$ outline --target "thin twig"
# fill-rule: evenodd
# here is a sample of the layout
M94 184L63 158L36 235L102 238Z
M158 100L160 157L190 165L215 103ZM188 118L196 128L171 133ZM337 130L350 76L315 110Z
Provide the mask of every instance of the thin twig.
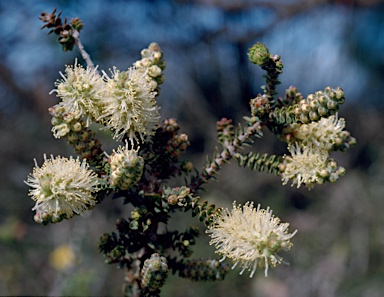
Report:
M89 68L93 69L95 68L94 64L91 59L89 55L86 51L84 47L81 42L80 37L79 31L75 30L74 29L72 36L75 40L75 43L78 49L86 63Z

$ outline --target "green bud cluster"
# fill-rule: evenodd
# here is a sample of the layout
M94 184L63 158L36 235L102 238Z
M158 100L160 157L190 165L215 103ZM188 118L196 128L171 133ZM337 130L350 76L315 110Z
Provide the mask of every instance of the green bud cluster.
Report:
M164 189L162 196L163 200L167 202L168 204L172 206L177 204L177 206L181 207L186 206L189 204L192 199L192 197L191 192L189 188L185 186L181 186L183 187L170 188L170 187Z
M211 259L196 259L184 261L184 267L179 270L179 276L185 278L191 279L193 281L219 281L223 280L226 274L229 270L228 264Z
M146 231L152 223L151 219L152 215L153 214L149 213L147 208L145 205L141 205L139 208L135 208L131 213L131 219L129 225L130 230L135 230ZM119 230L119 226L117 226L118 228Z
M326 181L331 183L335 183L340 177L344 175L346 171L344 167L338 165L336 161L334 159L330 158L328 158L324 168L318 173L319 177L318 182L320 184Z
M270 115L270 118L278 124L289 124L297 122L307 124L313 121L319 121L323 117L328 117L335 114L338 110L340 105L345 102L344 93L343 91L339 86L336 90L330 87L326 87L324 91L319 91L314 94L308 95L306 100L302 100L298 103L290 106L276 107Z
M178 158L181 154L185 152L186 150L190 145L187 134L181 133L183 134L174 134L172 138L168 140L168 141L165 148L168 153L174 158Z
M344 92L339 86L336 90L330 87L326 87L324 91L319 91L313 94L308 95L306 102L300 102L300 108L295 110L296 116L298 120L305 124L313 121L317 121L324 117L328 117L335 114L339 110L339 106L345 102Z
M335 141L334 148L335 150L346 151L352 146L356 144L356 138L352 137L349 131L342 131L338 134L338 138Z
M66 137L67 141L74 149L75 153L79 155L83 159L87 159L91 165L97 165L102 159L103 152L101 148L101 144L99 140L95 138L95 133L87 128L85 122L78 118L74 117L73 113L66 112L65 108L59 104L58 104L48 109L52 117L51 122L53 126L52 131L56 138Z
M122 190L126 190L138 183L141 178L143 172L144 164L144 159L138 155L136 150L129 150L126 148L118 147L120 148L112 153L108 160L110 164L110 183L112 186L120 188Z
M299 92L297 87L291 86L289 88L285 90L285 95L284 99L279 98L279 105L284 106L300 103L299 102L304 99L303 95Z
M135 62L134 65L138 70L141 70L146 73L151 80L150 84L152 90L156 91L158 96L160 89L159 85L165 81L165 77L162 73L166 67L166 63L163 59L163 54L159 45L153 42L145 49L141 50L141 55L142 59Z
M149 291L155 291L163 286L168 275L168 267L166 258L156 253L153 253L150 258L145 260L143 267L141 271L141 286L145 289Z

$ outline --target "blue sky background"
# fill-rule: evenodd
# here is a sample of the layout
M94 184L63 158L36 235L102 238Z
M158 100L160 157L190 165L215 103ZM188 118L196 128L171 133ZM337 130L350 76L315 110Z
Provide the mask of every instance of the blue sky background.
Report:
M364 104L382 106L381 95L383 91L381 68L384 64L384 10L382 6L353 8L347 5L321 5L309 10L303 9L292 16L268 7L255 5L246 10L225 10L219 7L194 3L190 1L39 1L17 0L13 1L0 1L0 17L2 45L0 49L3 64L14 83L25 91L37 84L50 82L44 76L51 77L63 68L63 64L73 62L78 53L62 53L59 46L55 45L56 36L45 36L46 32L38 30L41 24L37 17L41 11L51 12L54 6L64 11L63 16L73 17L80 15L85 24L81 37L86 48L102 70L115 66L125 68L138 58L140 50L154 40L162 46L168 63L167 82L164 86L165 104L175 105L181 94L175 94L175 89L182 89L181 84L193 84L192 74L201 78L216 74L220 76L220 89L215 95L222 97L226 106L239 99L246 103L249 98L240 99L242 92L236 84L240 70L245 70L239 64L252 44L258 41L266 43L272 53L279 53L285 63L280 90L284 91L289 85L295 85L305 95L328 85L340 86L345 90L348 101L364 100ZM8 92L6 96L1 96L0 107L3 112L15 111L17 104ZM249 73L255 76L250 79L254 93L259 92L259 69L248 63ZM6 86L0 84L0 92L5 93ZM210 101L209 94L204 93L205 99Z

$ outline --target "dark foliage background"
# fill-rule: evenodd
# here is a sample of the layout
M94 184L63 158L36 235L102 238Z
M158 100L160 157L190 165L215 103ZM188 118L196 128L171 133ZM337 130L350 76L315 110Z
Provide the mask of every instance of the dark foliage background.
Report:
M161 45L167 62L166 79L159 101L162 117L177 117L184 133L189 135L192 145L186 157L201 166L215 148L215 121L227 116L238 122L247 113L248 101L257 95L263 82L260 69L249 63L246 56L247 49L257 41L265 42L272 53L280 54L285 64L280 93L291 85L297 86L304 96L327 86L341 86L345 91L347 102L339 114L347 119L347 128L358 140L358 144L347 153L334 155L347 170L347 174L336 184L317 187L311 191L282 186L278 177L237 168L235 163L223 168L218 183L209 184L203 198L222 206L230 206L233 200L241 203L250 200L272 208L275 214L299 231L293 240L294 248L284 258L292 264L271 270L267 279L261 271L253 279L238 276L238 270L232 271L222 283L197 284L171 276L163 291L165 296L258 296L262 297L309 296L358 296L371 297L382 296L384 272L384 219L382 215L384 192L383 95L384 87L384 4L380 0L298 1L206 0L58 1L2 0L0 4L0 170L0 246L3 255L0 259L0 295L101 296L120 296L124 273L115 267L104 264L102 256L97 253L97 240L102 233L113 231L115 218L128 216L131 210L120 200L107 200L86 217L79 217L53 226L41 226L33 222L32 201L27 195L28 187L23 183L33 166L33 157L41 164L44 153L67 156L73 154L63 140L54 140L47 108L57 103L57 98L49 93L65 64L73 64L75 57L81 59L77 52L63 53L54 36L46 36L37 17L42 11L51 12L55 6L70 18L79 16L86 25L81 34L83 43L101 69L107 70L113 66L124 70L139 57L140 50L154 40ZM76 253L75 267L65 271L54 270L50 261L50 253L63 244L72 244ZM194 257L214 257L214 248L207 246L208 238L202 233ZM282 147L269 135L255 145L261 152L279 151ZM181 223L199 224L186 214L179 214L170 228L180 228ZM101 133L103 148L109 152L118 145Z

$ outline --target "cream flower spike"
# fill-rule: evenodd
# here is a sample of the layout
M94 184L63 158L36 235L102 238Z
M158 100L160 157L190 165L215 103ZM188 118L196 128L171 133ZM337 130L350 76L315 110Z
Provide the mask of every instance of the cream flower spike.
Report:
M276 253L282 250L289 250L293 244L289 240L296 234L297 230L290 234L288 232L289 223L280 223L280 219L273 216L269 207L265 210L260 208L260 203L255 209L252 202L247 202L243 207L237 206L234 201L232 210L222 209L220 213L213 217L213 221L206 233L210 233L211 240L210 244L216 246L216 253L223 255L222 261L226 258L230 258L234 263L232 269L239 265L242 267L241 274L246 270L251 270L250 277L253 277L257 267L264 268L265 276L267 276L269 266L274 267L283 262L281 257Z
M35 159L35 167L25 183L30 186L29 195L36 203L32 210L36 210L35 221L42 223L46 223L50 221L54 223L62 220L71 218L76 214L81 214L87 210L92 209L96 203L94 192L98 191L97 187L99 183L96 175L89 167L84 159L81 163L78 159L58 157L47 158L44 154L45 161L40 168Z
M294 130L295 139L300 140L300 146L306 146L312 144L316 146L321 149L329 151L335 143L339 136L339 133L344 129L345 125L345 120L342 118L338 119L337 114L331 116L327 118L323 118L317 122L312 122L309 124L303 124Z
M114 67L111 79L104 73L107 80L105 105L99 120L105 123L107 129L114 131L113 138L121 141L126 135L131 142L136 141L140 138L143 142L145 135L152 135L160 117L158 112L159 108L155 99L155 94L152 90L148 76L135 68L131 68L126 71L121 72Z
M62 79L55 82L56 89L52 90L50 93L56 92L58 97L62 100L61 105L69 112L74 114L78 118L84 115L88 127L92 120L96 120L100 115L104 93L105 84L100 74L98 73L97 68L89 68L85 69L78 63L76 58L74 65L66 65L65 74L60 72Z
M321 184L323 180L320 175L320 172L326 167L326 163L328 156L328 152L314 145L308 145L301 148L297 142L293 145L288 146L288 149L292 156L284 156L285 160L284 168L285 168L281 175L284 186L290 180L292 180L292 185L297 184L298 189L303 183L309 188L313 187L313 183L317 183Z

